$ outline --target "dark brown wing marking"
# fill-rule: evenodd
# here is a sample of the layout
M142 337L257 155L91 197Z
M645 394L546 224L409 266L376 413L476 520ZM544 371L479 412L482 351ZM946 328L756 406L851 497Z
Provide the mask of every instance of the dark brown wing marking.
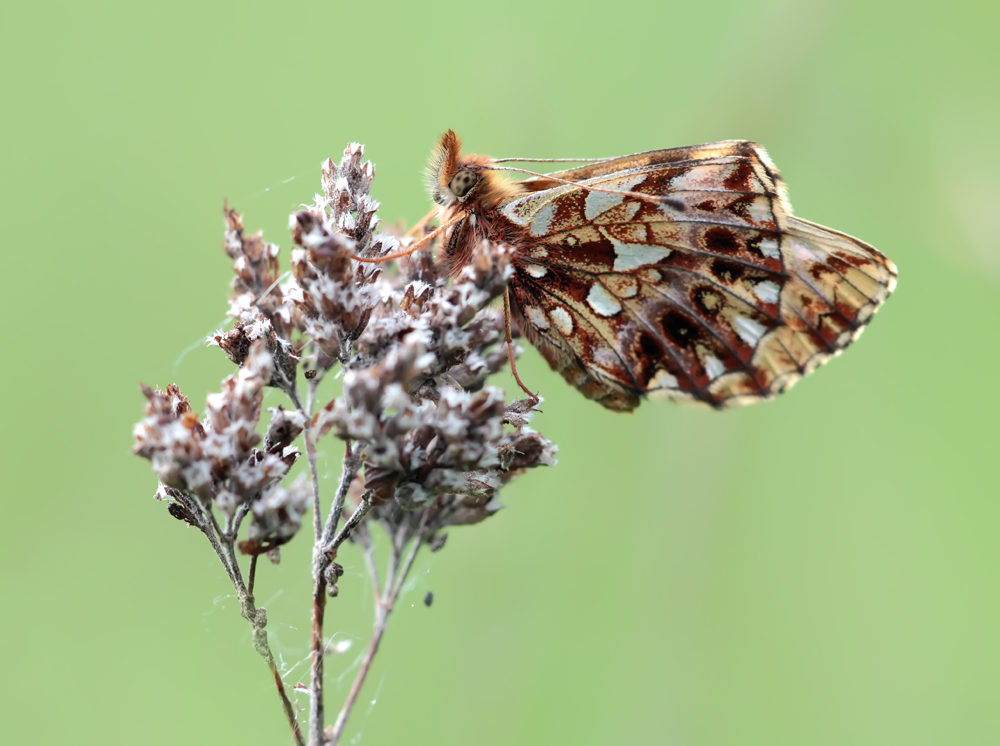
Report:
M519 325L566 380L611 409L632 409L643 392L726 407L772 397L838 353L856 337L896 284L893 264L870 246L838 232L792 217L778 174L764 152L749 142L728 142L629 156L559 173L559 178L583 180L583 185L552 185L506 201L498 210L521 233L511 286ZM671 198L670 204L586 189L586 185ZM528 180L526 188L540 187L543 180Z

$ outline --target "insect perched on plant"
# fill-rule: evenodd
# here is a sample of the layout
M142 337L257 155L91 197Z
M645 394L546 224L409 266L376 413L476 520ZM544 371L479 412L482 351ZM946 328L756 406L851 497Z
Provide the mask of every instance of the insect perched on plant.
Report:
M694 401L721 408L772 398L840 352L856 338L895 286L897 271L893 263L874 248L850 236L792 216L781 178L764 150L750 141L725 141L593 161L580 167L544 175L499 165L504 162L535 160L461 156L459 138L450 130L440 140L428 173L441 226L402 253L409 253L439 235L442 239L444 264L453 275L468 262L477 243L486 240L511 245L514 272L504 299L508 315L555 369L586 396L615 411L638 407L642 393ZM497 172L507 170L533 175L525 181L510 182Z

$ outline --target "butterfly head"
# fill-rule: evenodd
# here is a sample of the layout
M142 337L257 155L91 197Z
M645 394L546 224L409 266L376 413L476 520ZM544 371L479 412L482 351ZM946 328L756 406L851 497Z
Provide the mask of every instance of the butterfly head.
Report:
M434 202L443 207L462 207L471 208L473 202L490 205L512 192L512 185L505 181L495 172L488 169L493 160L489 157L473 155L463 156L461 152L461 142L454 130L449 130L441 138L431 160L428 171L429 186Z

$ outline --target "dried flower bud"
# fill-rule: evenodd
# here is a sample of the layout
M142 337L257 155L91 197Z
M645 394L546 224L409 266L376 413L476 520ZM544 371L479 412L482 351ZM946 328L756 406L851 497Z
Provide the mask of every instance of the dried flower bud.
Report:
M170 516L187 523L192 526L198 527L198 521L187 507L179 503L173 502L167 505Z
M434 507L437 524L480 521L500 508L494 497L503 484L526 467L554 462L544 445L526 439L523 446L534 448L527 457L518 450L522 430L539 406L541 398L524 399L506 406L502 390L481 386L486 377L507 364L507 352L501 348L504 326L502 314L483 307L503 291L511 271L507 247L484 244L477 249L474 259L451 287L444 286L432 271L411 261L408 269L421 271L434 285L408 278L404 272L394 278L380 278L376 284L381 299L357 343L359 354L346 363L342 394L317 414L315 425L320 436L329 432L360 445L365 465L365 488L373 494L378 519L390 522L404 520L386 502L394 497L396 505L408 511ZM504 425L514 426L514 433L505 432Z
M141 384L140 389L147 400L145 409L146 417L136 425L133 432L136 442L132 449L134 454L149 459L154 472L162 483L169 487L210 497L212 492L212 465L204 452L207 434L187 399L176 385L171 385L161 392Z
M287 490L281 486L276 484L268 488L252 505L251 512L252 520L248 534L249 540L240 543L239 548L244 554L259 554L269 552L291 540L301 527L303 516L310 505L311 489L306 480L300 476Z
M199 496L204 501L213 500L226 515L234 515L239 506L258 497L262 491L282 479L297 457L297 451L284 448L272 452L256 450L261 439L256 430L259 421L265 381L272 377L274 368L263 341L257 341L252 346L238 374L223 381L221 392L207 396L205 420L200 422L188 401L175 385L160 391L143 386L142 390L147 399L146 416L134 429L136 442L132 452L150 460L154 471L165 487ZM304 423L301 417L287 416L278 429L288 435ZM166 497L177 499L175 495L167 493Z
M267 409L272 415L271 421L264 439L264 447L267 452L278 455L283 455L284 451L302 432L306 423L305 415L298 411L289 411L280 406Z
M260 232L252 236L245 236L243 219L239 212L224 206L226 229L223 248L233 260L235 275L231 285L237 296L231 299L230 316L245 322L251 322L261 313L270 321L279 337L289 340L294 327L294 322L284 301L282 290L278 285L280 274L278 261L279 247L273 244L265 243Z
M344 574L344 570L342 566L335 562L330 562L324 570L324 578L328 584L332 585L336 584L337 580Z
M346 362L351 352L350 347L366 327L377 298L372 285L381 272L380 265L359 264L351 260L354 255L379 256L393 251L398 245L397 239L373 233L379 222L375 214L379 205L369 195L375 169L370 162L360 163L364 148L354 143L347 148L339 167L329 159L322 166L323 196L317 196L315 206L292 215L291 224L293 241L302 248L292 253L293 281L286 289L286 294L295 306L305 331L320 349L315 363L325 369L337 361Z
M258 314L252 323L237 322L231 331L218 333L208 339L208 344L218 346L224 351L232 362L242 367L255 343L261 342L271 358L273 365L269 375L266 379L266 385L291 391L294 386L296 366L299 359L290 342L277 336L271 322L262 314Z
M505 424L509 424L515 427L521 427L528 424L532 419L535 413L541 410L537 408L544 400L540 397L536 396L518 400L507 406L504 414L503 421Z

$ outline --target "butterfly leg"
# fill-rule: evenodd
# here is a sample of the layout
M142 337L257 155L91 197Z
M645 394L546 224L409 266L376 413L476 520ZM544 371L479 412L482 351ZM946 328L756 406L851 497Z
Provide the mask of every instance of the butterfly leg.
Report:
M503 298L504 307L505 337L507 346L507 350L513 376L519 387L531 398L537 400L537 395L530 391L519 377L516 366L515 360L511 326L511 317L509 295L509 290L505 288Z

